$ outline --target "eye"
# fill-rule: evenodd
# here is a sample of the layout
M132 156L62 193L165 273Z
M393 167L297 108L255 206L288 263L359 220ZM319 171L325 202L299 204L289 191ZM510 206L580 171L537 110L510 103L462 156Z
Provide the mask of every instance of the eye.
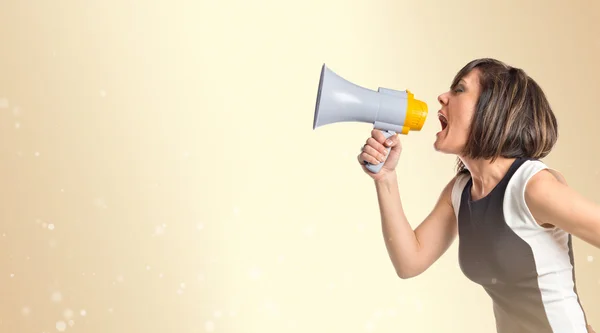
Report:
M461 85L457 85L453 90L454 93L460 93L464 92L464 88Z

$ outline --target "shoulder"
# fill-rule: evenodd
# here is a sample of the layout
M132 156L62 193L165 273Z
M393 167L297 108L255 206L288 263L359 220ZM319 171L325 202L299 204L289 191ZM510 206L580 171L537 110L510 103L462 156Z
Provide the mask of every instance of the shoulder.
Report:
M463 190L464 190L465 186L471 177L469 172L460 172L455 175L448 183L445 188L444 192L449 203L457 210L460 202Z
M531 170L527 176L527 180L525 184L525 197L531 200L535 200L539 198L543 198L545 193L562 189L568 186L566 179L560 171L554 169L539 161L531 161Z
M462 191L468 181L470 180L471 176L469 172L460 172L455 175L451 180L449 185L451 185L453 190L456 191Z
M566 201L564 197L570 195L570 190L563 174L557 170L550 167L536 160L535 163L531 163L530 170L527 174L523 187L523 196L528 207L532 214L540 224L553 224L548 222L552 214L556 213L556 209L561 209Z
M561 172L549 166L545 163L539 160L527 160L521 164L509 181L511 187L525 192L525 194L540 191L549 186L567 186L567 182Z
M444 192L448 194L450 194L458 190L461 190L469 179L470 178L470 174L468 173L462 172L454 175L446 184L444 188Z

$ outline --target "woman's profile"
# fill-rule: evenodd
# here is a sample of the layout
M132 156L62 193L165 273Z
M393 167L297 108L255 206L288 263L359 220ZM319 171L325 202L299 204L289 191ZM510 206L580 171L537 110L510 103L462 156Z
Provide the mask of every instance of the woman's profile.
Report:
M438 96L441 131L437 133L434 147L438 152L457 155L457 173L443 189L435 206L425 219L413 230L403 211L396 169L402 148L397 135L386 139L380 131L374 130L357 158L363 169L374 181L381 215L383 236L392 263L399 277L412 278L424 272L448 249L455 238L459 238L459 262L462 271L468 279L482 286L492 299L497 333L550 332L588 333L593 331L580 304L575 281L572 235L600 248L600 207L570 188L561 174L541 161L554 148L558 135L557 120L544 93L538 84L522 70L493 59L485 58L471 61L456 74L449 91ZM365 163L377 164L385 160L382 170L375 175L366 169ZM386 157L387 147L392 148Z

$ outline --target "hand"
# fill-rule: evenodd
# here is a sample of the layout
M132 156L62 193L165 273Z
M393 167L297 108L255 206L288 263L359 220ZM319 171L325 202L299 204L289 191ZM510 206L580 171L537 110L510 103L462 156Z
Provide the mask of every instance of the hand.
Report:
M592 327L593 326L589 325L587 327L588 333L596 333Z
M363 169L369 176L376 180L382 179L394 171L398 163L402 148L398 135L393 135L386 139L381 130L373 129L371 133L371 137L366 140L366 142L357 158ZM385 159L385 162L381 169L377 174L373 173L366 168L365 163L378 164ZM392 147L388 155L386 148Z

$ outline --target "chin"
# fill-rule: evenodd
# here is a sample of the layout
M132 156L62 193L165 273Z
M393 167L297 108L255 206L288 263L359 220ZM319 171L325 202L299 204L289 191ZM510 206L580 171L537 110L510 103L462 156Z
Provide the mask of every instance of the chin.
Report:
M444 154L451 154L452 152L448 150L443 147L439 146L436 144L434 144L433 147L435 151Z
M457 143L453 136L449 135L447 125L439 132L436 135L433 147L435 151L445 154L451 154L455 155L459 153L460 149L460 145L457 145Z
M434 150L439 153L446 154L450 153L444 148L445 147L438 145L440 144L434 143L433 146Z
M458 154L458 150L453 147L449 147L449 146L444 144L443 140L438 139L434 142L433 147L435 151L444 154L449 154L456 155Z
M438 136L434 142L433 145L434 150L438 152L445 153L446 153L446 150L443 142L444 140L445 139L441 138Z

